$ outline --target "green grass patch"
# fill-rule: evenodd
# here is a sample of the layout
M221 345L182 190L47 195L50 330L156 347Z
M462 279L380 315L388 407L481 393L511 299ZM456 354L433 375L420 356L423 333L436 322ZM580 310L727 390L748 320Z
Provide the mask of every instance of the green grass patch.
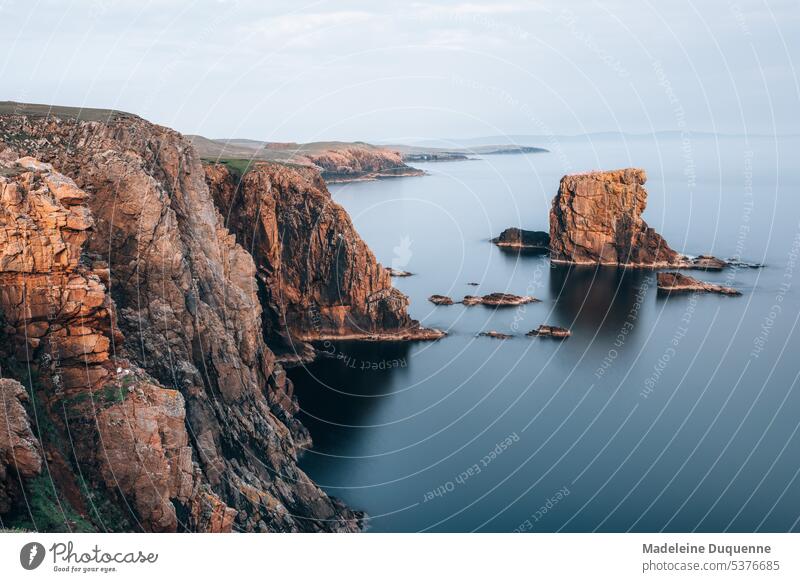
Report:
M8 523L14 527L22 529L61 533L72 532L83 533L96 531L95 527L78 513L58 492L48 475L43 474L30 479L26 483L26 489L27 501L30 513L16 521Z
M220 163L226 166L233 176L234 175L237 179L241 179L246 173L252 169L254 165L261 160L232 158L222 158L220 159L204 159L203 161L210 163Z

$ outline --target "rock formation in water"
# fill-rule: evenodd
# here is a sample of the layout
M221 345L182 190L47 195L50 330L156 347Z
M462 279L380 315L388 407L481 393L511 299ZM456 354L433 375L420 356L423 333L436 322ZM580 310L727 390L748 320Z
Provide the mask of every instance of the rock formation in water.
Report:
M643 268L688 268L715 269L725 267L725 262L705 255L695 259L682 255L673 250L662 237L641 218L646 205L647 193L644 187L646 175L643 169L630 168L621 170L591 172L567 175L562 178L550 212L550 240L551 260L556 263L616 265Z
M403 278L415 275L410 272L399 269L395 269L387 266L386 270L391 277L396 277Z
M741 292L735 288L704 282L677 272L663 272L657 274L657 288L660 293L697 292L712 293L735 296L741 295Z
M487 337L495 339L499 339L503 340L512 338L512 335L492 330L491 331L481 332L477 336L483 337Z
M505 230L497 237L490 241L501 247L505 247L521 249L538 250L545 251L549 249L550 237L548 233L540 231L530 231L512 227Z
M407 314L408 298L392 286L389 272L378 263L371 251L356 232L346 211L332 199L319 173L311 168L296 168L260 161L241 177L223 164L206 164L205 169L208 183L217 206L240 244L251 252L255 260L262 303L266 309L264 320L265 336L273 339L270 345L281 352L295 352L298 342L326 339L349 339L384 340L437 339L445 335L440 331L423 328Z
M483 305L496 307L505 306L515 306L540 301L532 296L521 296L505 293L492 293L481 297L481 296L466 295L461 302L465 306Z
M529 336L550 337L558 339L563 339L571 336L571 331L561 327L542 324L536 329L530 331L525 335Z
M362 516L327 496L296 465L299 449L308 443L308 434L292 416L298 408L285 373L265 343L254 261L223 225L206 184L204 170L195 152L179 134L126 113L0 105L0 147L2 199L0 238L0 360L4 377L12 376L26 384L31 396L29 403L15 390L15 401L37 412L38 438L48 460L37 478L35 461L14 468L23 478L31 511L10 501L2 522L47 530L66 530L229 531L353 531L360 528ZM35 508L49 504L63 508L64 521L50 524ZM25 426L14 404L15 426ZM4 478L3 499L12 499Z
M449 297L444 295L434 294L429 297L428 300L436 305L452 305L454 304L453 300Z

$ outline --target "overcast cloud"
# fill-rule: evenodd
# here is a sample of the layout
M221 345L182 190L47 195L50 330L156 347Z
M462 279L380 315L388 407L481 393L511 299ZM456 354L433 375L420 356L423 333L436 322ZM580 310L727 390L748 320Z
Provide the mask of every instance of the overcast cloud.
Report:
M238 0L203 2L153 1L0 1L0 27L6 50L0 57L1 99L123 109L187 133L292 141L331 139L408 141L421 138L516 134L573 133L616 130L634 132L679 129L741 133L800 133L797 70L800 11L797 0L628 1L386 2L264 2Z

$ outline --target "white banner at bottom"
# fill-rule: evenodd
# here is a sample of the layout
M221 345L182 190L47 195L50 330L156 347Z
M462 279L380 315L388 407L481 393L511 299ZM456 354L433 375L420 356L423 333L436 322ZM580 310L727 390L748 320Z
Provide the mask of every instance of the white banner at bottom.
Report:
M257 576L259 580L339 581L414 580L604 580L622 581L633 580L779 581L800 579L800 537L796 534L270 534L64 534L0 533L0 570L3 580L72 580L95 579L120 581L165 580L247 580Z

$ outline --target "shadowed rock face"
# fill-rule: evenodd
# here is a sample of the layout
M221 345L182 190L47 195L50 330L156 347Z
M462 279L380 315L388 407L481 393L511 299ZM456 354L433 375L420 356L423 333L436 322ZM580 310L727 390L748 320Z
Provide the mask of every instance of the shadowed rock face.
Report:
M264 162L255 165L241 177L233 173L223 164L205 165L207 180L217 206L240 244L251 252L257 265L259 286L265 308L265 338L282 339L283 345L271 344L278 350L299 349L296 342L323 339L437 339L442 333L422 328L407 314L408 298L392 286L390 272L379 265L371 251L356 232L346 211L332 199L319 173L311 168L295 168Z
M662 267L686 262L686 258L671 249L664 239L641 218L646 205L647 193L644 187L646 176L644 170L631 168L622 170L593 172L563 176L558 192L553 201L550 217L550 238L551 260L562 263L623 265L639 267Z
M57 403L70 405L69 428L77 447L69 464L86 472L91 487L104 494L144 530L351 531L360 528L360 516L324 494L296 465L298 445L309 442L306 431L291 417L296 409L291 384L264 341L254 262L226 230L210 196L199 159L179 134L129 115L109 114L107 122L8 113L0 116L0 157L8 166L2 172L4 228L0 230L0 271L4 371L27 359L38 373L34 391L52 414L56 431L65 434L66 427L53 412ZM19 156L33 156L56 170L30 160L12 164ZM69 489L68 476L56 478L58 488ZM120 484L112 489L107 481L113 476Z
M28 415L23 403L28 402L28 397L23 387L16 380L0 379L0 514L7 513L19 499L20 495L19 483L20 479L28 479L40 474L42 466L41 445L34 435Z

